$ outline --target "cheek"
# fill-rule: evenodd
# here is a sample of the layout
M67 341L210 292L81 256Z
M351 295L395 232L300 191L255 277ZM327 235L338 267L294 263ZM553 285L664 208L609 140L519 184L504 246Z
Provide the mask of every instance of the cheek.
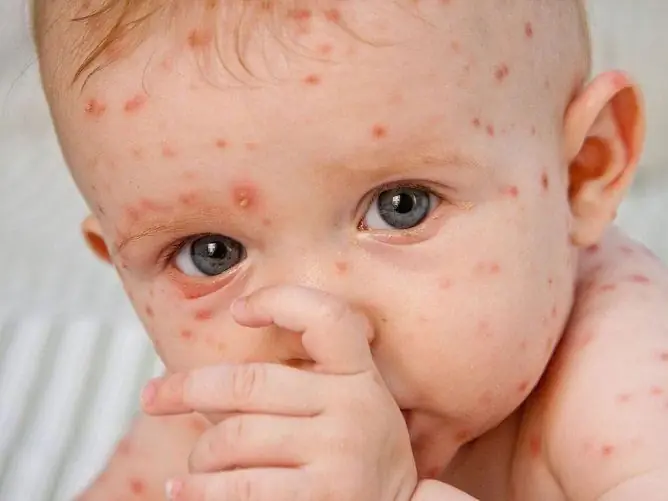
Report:
M169 370L182 371L223 362L231 356L229 334L234 331L233 322L228 312L228 305L217 305L213 307L201 307L196 302L174 297L155 285L143 288L131 283L126 280L124 284L128 295L154 346L158 355Z

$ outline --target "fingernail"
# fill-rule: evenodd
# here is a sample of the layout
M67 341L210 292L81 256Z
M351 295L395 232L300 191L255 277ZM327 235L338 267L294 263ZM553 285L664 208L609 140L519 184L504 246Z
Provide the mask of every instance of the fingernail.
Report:
M176 499L179 494L183 488L183 482L178 480L170 480L166 483L165 490L167 499L172 500Z
M141 399L142 403L146 406L150 406L155 400L157 393L157 381L152 380L145 386L141 394Z

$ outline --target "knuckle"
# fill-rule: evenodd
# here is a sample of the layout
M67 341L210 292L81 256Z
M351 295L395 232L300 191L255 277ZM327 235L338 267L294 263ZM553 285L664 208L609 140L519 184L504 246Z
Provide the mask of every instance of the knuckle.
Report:
M245 364L235 367L231 374L231 385L232 397L235 402L243 404L251 402L257 390L264 382L266 378L265 370L263 366L259 364Z

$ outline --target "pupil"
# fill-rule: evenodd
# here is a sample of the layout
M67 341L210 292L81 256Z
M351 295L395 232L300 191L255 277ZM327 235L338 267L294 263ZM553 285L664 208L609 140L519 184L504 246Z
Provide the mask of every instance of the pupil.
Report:
M226 251L225 246L215 242L211 242L207 244L207 254L209 258L216 259L222 259L226 256L227 252Z
M413 210L414 204L414 198L407 194L403 193L394 196L392 204L396 211L402 214L408 213Z

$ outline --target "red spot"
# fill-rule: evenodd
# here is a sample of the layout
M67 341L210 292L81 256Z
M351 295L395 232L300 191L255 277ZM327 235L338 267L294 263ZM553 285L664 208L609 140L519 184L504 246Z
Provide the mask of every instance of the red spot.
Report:
M95 99L90 99L86 104L84 111L87 115L94 116L92 117L98 118L102 117L107 111L107 106L103 103Z
M552 318L556 318L558 315L558 311L556 306L557 305L553 306L551 312L551 316Z
M322 44L317 47L317 52L321 55L326 56L331 54L333 50L333 48L331 44Z
M188 341L192 340L194 336L193 331L188 329L185 329L181 331L180 336L183 339L187 341Z
M541 455L542 447L541 438L537 435L530 436L529 443L530 454L532 458L537 458Z
M495 131L494 126L490 125L489 124L486 128L486 130L487 134L491 137L495 136Z
M372 136L376 139L381 139L387 136L387 128L382 125L378 124L373 126L372 131Z
M517 388L520 393L522 393L526 392L529 387L529 381L524 381L520 383Z
M216 148L220 149L224 149L228 146L228 142L226 140L222 139L217 139L215 142L215 144Z
M546 193L549 189L550 182L549 179L548 174L545 172L544 172L541 177L541 184L545 192L546 190Z
M129 455L131 451L131 444L129 439L128 438L124 438L118 443L117 448L117 452L122 455Z
M477 400L479 400L481 405L485 407L489 407L494 399L491 391L487 390L486 392L479 396L481 397Z
M523 340L520 345L520 349L523 351L526 351L528 346L528 344L526 340Z
M631 400L632 396L632 394L628 393L622 393L624 394L619 394L616 398L617 402L622 403L627 403Z
M615 449L615 447L607 444L602 446L601 450L601 454L605 457L609 457L610 456L614 453Z
M191 429L199 434L200 434L207 430L208 429L208 425L206 421L202 418L198 416L194 416L190 421L190 425Z
M143 107L146 103L148 98L145 94L138 94L132 98L125 103L124 108L125 112L130 113L136 112Z
M668 362L668 352L663 352L659 354L659 357L662 362Z
M263 218L262 221L262 225L265 227L270 227L272 224L271 220L268 218Z
M143 154L143 150L139 147L134 147L133 149L132 147L131 153L134 158L138 160L142 159L144 155Z
M514 198L518 198L519 194L519 190L517 186L513 185L512 185L505 187L501 190L503 195L510 196L508 197Z
M617 286L616 284L607 284L600 286L599 289L600 292L610 292L616 290Z
M147 305L145 309L145 311L146 315L150 318L153 318L154 316L154 312L153 308L149 305Z
M525 34L527 38L533 38L534 34L532 23L528 22L525 25Z
M339 274L344 274L348 272L349 270L349 264L343 261L339 261L335 263L335 266Z
M165 144L162 148L162 153L163 157L168 158L173 158L177 156L177 153L175 149L174 149L170 146Z
M213 311L209 309L204 309L196 311L195 316L195 320L200 321L204 321L209 320L213 318Z
M476 266L474 271L479 274L491 275L495 275L499 273L501 269L499 264L495 262L482 262Z
M184 193L179 196L179 202L187 206L191 206L195 205L197 198L196 194L194 192L190 192L188 193Z
M635 274L630 277L629 280L634 283L641 284L650 284L651 282L649 278L647 276L639 274Z
M312 11L308 9L294 9L288 12L288 16L293 19L299 21L309 21L312 17Z
M442 278L439 282L439 288L443 290L445 290L449 289L453 286L453 282L451 279L447 278Z
M459 42L452 40L450 46L453 51L454 52L458 54L461 50L461 46Z
M480 128L481 126L481 122L479 118L474 118L472 121L473 126L476 128Z
M140 214L139 210L133 207L127 207L126 209L126 213L128 218L131 222L135 222L139 221L141 215Z
M594 244L586 249L586 252L590 254L594 254L599 252L600 250L600 246L596 244Z
M155 212L162 213L171 211L171 207L167 205L162 205L155 202L146 198L140 199L140 208L148 212Z
M532 126L530 130L531 136L535 136L537 131L535 126Z
M552 287L554 284L554 279L552 278L548 278L547 282L549 287Z
M320 84L321 83L321 79L318 75L314 74L310 74L303 79L304 84L315 86Z
M161 61L160 65L163 70L169 73L173 70L173 62L171 58L167 57Z
M341 14L339 10L335 8L331 8L333 9L329 9L324 12L325 16L325 19L330 22L337 23L341 22Z
M652 386L650 390L650 395L655 396L660 396L664 394L664 390L661 387L657 386Z
M248 142L244 144L246 145L245 146L248 151L253 151L257 150L258 146L259 145L255 142Z
M458 442L465 442L471 439L471 431L467 429L463 429L458 431L455 435L455 440Z
M188 44L192 49L204 47L210 43L212 39L212 35L210 31L200 30L194 29L189 33L187 41Z
M589 331L582 335L574 348L578 351L581 350L588 346L594 339L594 335L593 332Z
M131 478L129 482L131 492L136 495L140 495L146 492L146 486L144 482L139 479L135 478Z
M500 82L502 82L509 74L509 69L507 65L506 64L502 64L498 66L497 66L494 73L496 79Z
M249 183L242 183L232 187L232 200L234 205L244 209L250 209L256 206L258 201L258 195L256 187Z

